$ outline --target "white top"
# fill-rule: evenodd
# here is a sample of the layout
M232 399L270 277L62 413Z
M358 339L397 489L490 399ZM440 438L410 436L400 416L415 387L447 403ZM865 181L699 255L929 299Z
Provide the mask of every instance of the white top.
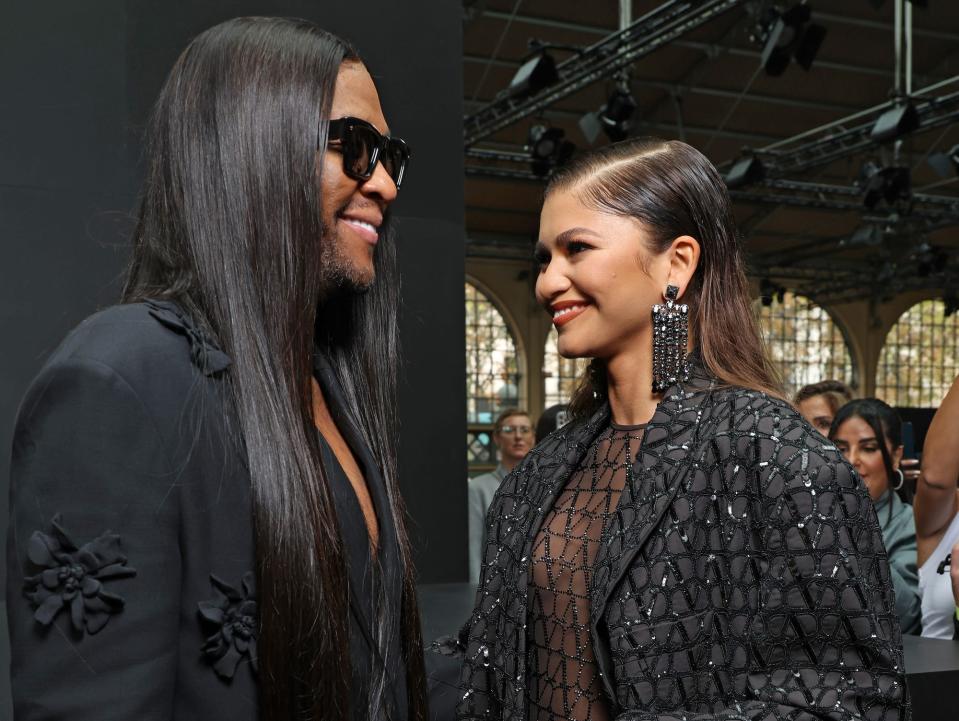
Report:
M943 574L938 573L938 567L945 559L959 538L959 514L956 514L935 550L918 570L918 586L921 599L922 623L922 636L934 638L953 639L956 604L952 591L950 575L948 567ZM958 558L952 560L952 564L959 563Z

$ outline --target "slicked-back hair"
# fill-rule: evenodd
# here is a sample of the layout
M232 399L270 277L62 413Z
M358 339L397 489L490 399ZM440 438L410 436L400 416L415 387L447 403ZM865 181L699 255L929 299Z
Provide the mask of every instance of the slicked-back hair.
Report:
M260 717L266 721L299 719L343 721L351 717L350 703L365 704L370 718L381 718L387 680L401 663L406 666L411 721L426 719L425 681L413 573L396 468L397 270L393 237L386 222L374 256L376 281L369 292L322 298L320 173L336 79L341 64L361 61L350 44L304 20L249 17L225 21L196 37L177 60L155 104L148 136L148 167L133 242L133 254L123 295L125 303L151 298L172 298L209 331L234 361L224 378L237 421L235 435L248 456L256 547L260 631L258 640ZM400 629L391 627L380 587L375 633L384 663L374 666L369 699L355 699L351 691L346 556L312 418L313 357L317 349L326 355L349 403L347 409L383 472L401 548L404 576ZM389 638L401 634L404 659L391 658Z
M578 156L551 176L545 195L561 190L572 192L586 206L608 214L637 220L648 232L647 252L655 256L664 252L677 237L688 235L699 241L701 258L681 301L690 306L690 333L708 370L723 383L747 387L782 397L781 383L765 351L752 305L740 246L725 183L710 161L693 147L678 141L666 141L654 138L638 138L604 146ZM607 378L605 364L594 358L571 401L570 410L575 417L589 416L605 398Z

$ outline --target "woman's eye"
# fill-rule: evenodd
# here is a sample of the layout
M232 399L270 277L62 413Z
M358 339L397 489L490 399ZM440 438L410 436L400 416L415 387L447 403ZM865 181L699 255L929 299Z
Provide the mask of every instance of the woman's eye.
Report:
M533 258L534 256L534 262L541 268L542 268L549 264L550 258L550 254L543 252L535 252Z
M574 255L588 249L590 247L585 243L573 241L567 244L567 253L570 255Z

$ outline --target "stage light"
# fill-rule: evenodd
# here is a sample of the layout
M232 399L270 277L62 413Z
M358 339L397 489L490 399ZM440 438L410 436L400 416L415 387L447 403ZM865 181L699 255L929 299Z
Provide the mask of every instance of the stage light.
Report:
M866 224L856 229L850 236L848 240L844 245L855 246L873 246L881 244L883 239L883 232L882 228L874 224Z
M549 127L541 125L533 125L528 132L527 151L529 152L532 172L539 177L546 177L553 168L562 166L570 159L575 151L575 145L564 139L564 132L561 128Z
M798 3L783 13L772 8L767 14L765 21L760 23L752 37L755 42L762 44L761 65L769 76L779 76L785 71L792 59L808 72L812 65L826 35L827 30L824 26L811 22L811 7L804 3Z
M604 132L613 142L627 139L633 124L633 118L638 107L637 101L633 98L626 80L620 80L606 102L598 111L585 114L579 121L580 128L584 136L591 145L597 140L599 133Z
M870 132L870 138L877 142L886 142L897 139L919 128L919 116L913 104L908 102L883 113L876 121Z
M863 204L867 209L872 210L883 200L889 205L894 205L899 201L908 201L911 196L911 181L909 169L905 167L881 167L872 162L867 162L862 167L857 183L863 192Z
M765 169L759 158L751 154L747 154L741 158L732 166L725 179L728 188L735 189L761 181L765 176Z
M920 277L926 277L943 272L948 264L948 253L944 248L931 245L926 242L924 242L919 245L915 254L915 258L917 261L917 275Z
M523 63L514 76L508 87L510 93L519 96L534 94L558 81L559 77L554 58L544 49L536 49L533 55Z
M955 174L959 174L959 145L956 145L947 152L932 153L927 159L928 165L942 178L947 178L951 177Z

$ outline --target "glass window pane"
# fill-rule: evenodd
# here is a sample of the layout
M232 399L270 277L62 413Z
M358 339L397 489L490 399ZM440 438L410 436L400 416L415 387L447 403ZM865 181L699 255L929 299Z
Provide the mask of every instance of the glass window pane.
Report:
M877 367L876 395L891 405L901 407L938 407L959 371L959 314L945 315L945 304L940 300L929 300L918 303L905 312L887 334Z
M857 386L852 356L841 329L825 309L812 302L809 298L786 291L780 299L777 295L769 306L760 305L760 326L770 357L782 376L786 392L792 397L804 385L828 379L840 380L853 388Z

